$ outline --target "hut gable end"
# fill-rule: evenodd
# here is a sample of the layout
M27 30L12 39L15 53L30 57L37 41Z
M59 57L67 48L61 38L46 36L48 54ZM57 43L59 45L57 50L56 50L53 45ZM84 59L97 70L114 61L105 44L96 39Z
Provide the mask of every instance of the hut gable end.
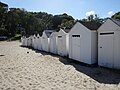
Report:
M77 22L72 28L69 33L70 34L77 33L75 34L82 32L80 31L90 32L90 30L82 24L79 22Z
M118 20L110 19L108 19L99 27L98 32L101 31L113 31L120 30L120 21Z

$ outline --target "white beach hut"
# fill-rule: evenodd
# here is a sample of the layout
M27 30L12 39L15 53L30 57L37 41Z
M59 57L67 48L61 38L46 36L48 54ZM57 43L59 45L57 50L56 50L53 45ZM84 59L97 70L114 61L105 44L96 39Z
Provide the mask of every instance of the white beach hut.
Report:
M37 46L37 37L34 33L32 40L32 45L34 49L35 49L39 48Z
M21 39L21 46L25 46L25 36L22 36Z
M98 65L110 68L120 69L120 20L107 19L104 23L98 30Z
M31 35L32 43L32 48L34 48L34 35Z
M30 40L29 37L25 38L27 39L27 45L29 48L30 44Z
M37 48L38 50L42 50L42 40L40 34L37 34Z
M25 41L25 45L27 48L27 39L26 35L24 39Z
M31 34L30 39L30 47L32 47L32 42L33 44L32 39L33 39Z
M49 47L50 49L49 44L49 38L53 31L54 33L54 30L53 30L44 30L42 36L42 50L48 52L49 52Z
M64 29L66 30L60 29L59 33L58 31L57 40L57 45L58 55L65 56L69 55L68 54L69 48L69 44L68 31L69 33L70 29Z
M50 36L50 52L54 54L57 54L57 32L53 32Z
M31 39L30 35L27 39L27 46L30 47L32 42Z
M77 22L70 31L69 34L69 58L82 62L88 64L93 64L97 62L97 31L96 31L99 27L101 24L94 22Z
M30 36L28 37L28 41L27 45L30 47L32 47L32 36Z

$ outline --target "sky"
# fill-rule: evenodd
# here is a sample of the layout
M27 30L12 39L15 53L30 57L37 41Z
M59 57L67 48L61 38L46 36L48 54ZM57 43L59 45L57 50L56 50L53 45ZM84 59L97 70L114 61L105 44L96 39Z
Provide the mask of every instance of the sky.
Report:
M102 18L109 17L110 17L117 12L120 11L120 0L0 0L2 2L8 4L9 8L23 8L28 11L36 12L40 12L40 11L49 13L50 14L56 15L66 13L69 15L73 16L76 19L80 19L87 18L87 16L96 14L100 17Z

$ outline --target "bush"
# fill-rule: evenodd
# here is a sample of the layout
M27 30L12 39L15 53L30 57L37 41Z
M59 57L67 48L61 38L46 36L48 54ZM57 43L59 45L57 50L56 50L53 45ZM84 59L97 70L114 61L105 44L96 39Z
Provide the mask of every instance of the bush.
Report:
M8 41L20 40L21 38L21 34L16 34L15 36L8 39Z
M5 28L1 28L0 26L0 36L7 36L8 34L7 30Z

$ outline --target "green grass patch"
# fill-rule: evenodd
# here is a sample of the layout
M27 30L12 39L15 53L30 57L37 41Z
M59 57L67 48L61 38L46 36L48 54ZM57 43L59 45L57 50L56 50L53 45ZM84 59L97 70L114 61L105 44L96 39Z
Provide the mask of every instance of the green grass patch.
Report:
M7 40L9 41L20 40L22 35L21 34L17 34L13 37L11 37Z
M13 37L21 37L23 35L19 34L17 34Z

